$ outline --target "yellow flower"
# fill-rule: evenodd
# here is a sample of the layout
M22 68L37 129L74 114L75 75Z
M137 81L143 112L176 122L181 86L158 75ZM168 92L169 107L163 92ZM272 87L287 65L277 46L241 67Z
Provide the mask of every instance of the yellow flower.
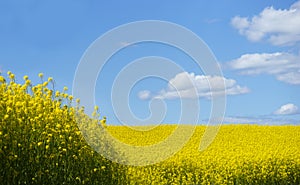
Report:
M48 85L48 81L45 81L43 84L44 88L45 87Z
M55 96L55 97L59 97L60 96L60 92L58 91L56 91Z
M2 76L0 76L0 81L1 83L5 83L5 78Z
M37 145L39 146L43 144L43 142L38 142Z
M15 75L11 73L9 76L10 79L15 79Z
M12 110L10 107L7 107L7 113L10 113Z
M43 73L39 73L38 76L41 78L43 78L44 74L43 76Z
M49 149L49 145L46 145L45 148L47 151Z
M27 81L29 77L26 75L23 77L24 81Z

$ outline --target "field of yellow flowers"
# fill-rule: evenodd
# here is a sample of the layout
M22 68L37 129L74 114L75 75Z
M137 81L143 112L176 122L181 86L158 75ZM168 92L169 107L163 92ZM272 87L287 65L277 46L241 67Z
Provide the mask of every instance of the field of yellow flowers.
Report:
M207 149L202 152L199 151L199 144L206 127L204 126L197 126L194 135L182 150L166 161L157 164L144 167L128 167L128 174L131 184L300 184L300 126L269 126L247 125L223 125L214 141ZM136 145L145 145L150 144L164 138L173 131L177 127L174 125L163 125L145 133L120 126L110 126L109 129L112 135L126 143Z
M67 94L67 87L62 92L54 90L54 83L51 77L46 80L40 72L41 83L34 86L28 77L24 76L24 83L17 83L13 73L8 72L7 77L0 75L0 184L300 184L300 126L223 125L213 143L206 150L199 152L199 145L206 126L197 126L193 135L184 148L165 161L156 164L145 166L127 166L112 162L98 154L86 141L86 134L99 138L99 133L93 133L96 128L105 129L115 138L129 145L138 146L152 145L165 139L176 129L176 125L162 125L148 131L142 131L122 126L106 126L98 113L96 108L93 119L86 115L83 108L79 105L80 101ZM123 153L108 142L101 145L102 149L110 152L110 155L119 157ZM126 155L123 159L136 157Z

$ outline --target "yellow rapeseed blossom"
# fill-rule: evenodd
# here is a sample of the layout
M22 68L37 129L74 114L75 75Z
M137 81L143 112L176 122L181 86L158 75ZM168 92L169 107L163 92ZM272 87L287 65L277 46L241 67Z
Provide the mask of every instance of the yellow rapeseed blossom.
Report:
M45 87L48 85L48 81L45 81L43 84L44 88Z
M15 75L11 73L9 76L10 79L15 79Z
M31 81L30 80L26 80L25 82L25 86L26 84L27 86L31 84Z
M38 74L39 78L43 78L44 74L42 73L40 73Z
M5 78L2 76L0 76L0 83L4 83L5 82Z
M23 77L24 81L26 81L30 78L26 75Z
M10 115L6 114L5 113L4 120L6 120L10 117L8 116Z
M61 93L58 91L56 91L55 96L55 97L59 97Z

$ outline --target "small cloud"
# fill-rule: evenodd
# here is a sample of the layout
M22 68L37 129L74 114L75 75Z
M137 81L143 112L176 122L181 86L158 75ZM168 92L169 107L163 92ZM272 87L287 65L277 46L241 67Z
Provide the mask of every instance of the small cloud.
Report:
M211 98L212 96L229 95L235 95L248 93L250 90L246 87L242 87L236 83L236 81L232 79L228 79L220 76L214 76L196 75L193 73L183 72L178 74L168 82L168 86L164 89L160 90L156 95L151 95L150 91L140 91L140 97L145 97L149 98L150 95L153 98L165 99L188 98Z
M265 39L273 45L293 45L300 42L300 1L295 2L289 9L276 9L272 7L267 7L258 15L256 15L251 18L246 17L236 16L231 19L231 23L234 28L238 29L240 34L246 36L248 40L255 42Z
M223 119L223 123L226 124L250 124L269 125L284 125L288 124L297 125L300 123L300 120L290 119L274 117L268 117L262 116L254 117L248 116L250 117L237 116L234 116L230 117L226 117Z
M275 115L288 115L299 114L300 112L299 113L299 108L295 105L291 103L283 105L279 108L279 109L274 112Z
M141 91L138 93L138 97L143 100L146 100L151 98L151 92L147 90L143 90L145 91Z
M225 64L228 68L239 71L243 75L252 75L265 74L274 75L276 78L278 80L289 84L300 85L300 55L296 55L289 53L279 52L274 53L261 53L245 54L238 58L232 61Z

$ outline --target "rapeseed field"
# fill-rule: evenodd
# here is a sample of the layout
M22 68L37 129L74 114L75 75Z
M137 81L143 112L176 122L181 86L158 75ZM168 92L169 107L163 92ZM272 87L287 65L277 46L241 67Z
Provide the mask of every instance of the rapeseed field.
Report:
M155 164L144 166L129 166L110 161L96 152L92 143L86 140L86 134L91 135L97 139L103 137L97 132L93 133L94 129L106 130L112 136L122 142L132 146L150 146L162 141L175 131L178 125L161 125L149 130L132 127L105 125L105 118L100 116L96 107L92 118L86 115L80 101L67 93L67 87L60 91L54 91L53 78L44 79L44 75L40 73L41 84L33 85L28 76L24 76L23 83L17 83L14 73L8 72L7 77L0 74L0 184L149 184L300 184L300 127L293 125L271 126L249 125L222 125L212 144L204 151L199 151L199 144L207 126L196 126L195 132L183 148L166 160ZM102 150L108 151L110 155L117 157L124 154L116 147L109 142L100 145ZM146 154L135 154L131 156L123 156L121 160L131 159L138 155L148 155ZM185 125L186 128L192 125ZM186 132L182 132L183 137Z

